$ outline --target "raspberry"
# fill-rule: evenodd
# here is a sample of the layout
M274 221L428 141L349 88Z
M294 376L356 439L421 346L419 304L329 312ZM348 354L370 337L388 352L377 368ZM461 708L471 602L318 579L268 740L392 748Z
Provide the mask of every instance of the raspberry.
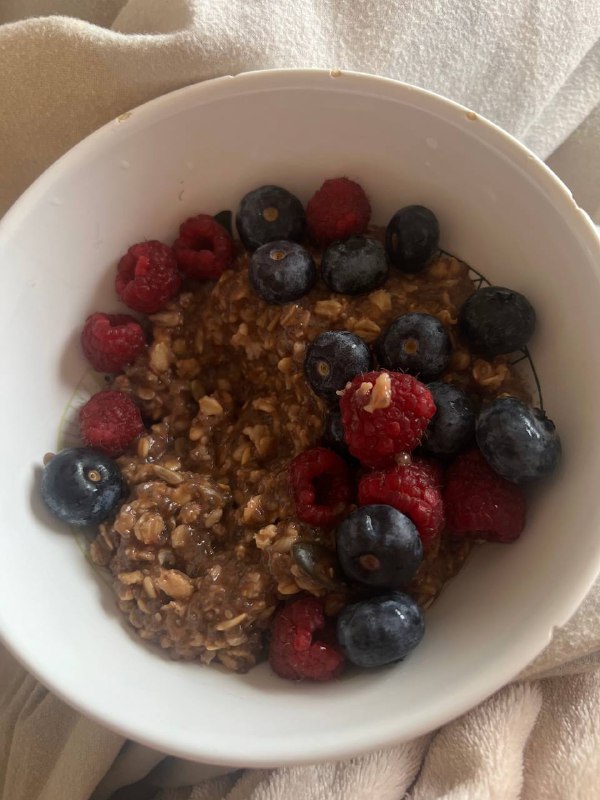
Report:
M418 458L413 458L412 463L418 466L427 472L433 485L441 489L444 485L445 481L445 474L444 465L438 460L428 457L420 457Z
M339 521L347 511L351 493L349 468L341 457L324 447L316 447L298 454L290 463L289 471L292 493L296 506L298 518L302 521L315 526L324 527L332 525Z
M448 530L455 534L466 535L473 538L508 543L518 538L524 528L526 513L525 496L519 487L503 478L493 471L479 450L474 448L459 455L448 470L447 483L444 493Z
M125 366L133 361L144 349L146 345L145 335L141 326L132 316L125 314L114 314L94 313L87 318L81 336L81 343L84 354L94 369L100 372L113 373L120 372Z
M327 245L334 241L345 239L353 235L361 234L366 231L371 213L370 203L364 191L360 185L347 178L343 177L325 181L321 187L313 196L308 203L306 211L306 216L309 233L312 239L320 245Z
M218 279L224 270L230 268L233 260L234 250L233 240L227 230L210 215L200 214L183 222L180 227L180 234L173 246L177 261L182 272L189 277L200 279Z
M269 661L274 672L283 678L293 680L308 679L318 681L326 681L335 677L342 671L344 664L344 657L334 640L333 632L326 624L322 600L315 597L306 597L298 600L287 606L275 617L271 631L271 637L269 649ZM322 632L320 639L313 637L316 631Z
M123 302L132 309L142 313L151 314L163 309L167 303L179 290L181 281L178 273L176 260L171 248L158 241L135 243L120 260L115 284L117 293Z
M86 445L98 449L112 457L120 456L137 436L143 432L144 427L139 409L129 395L123 392L111 390L103 390L90 398L80 411L80 427L83 440Z
M431 394L427 387L411 375L384 371L373 371L355 377L342 393L340 404L346 440L350 451L364 466L378 468L392 464L397 454L411 451L418 446L425 432L430 418L434 415L436 408Z
M408 466L396 466L389 469L364 475L359 481L358 496L360 505L383 504L392 506L410 518L418 530L424 549L430 548L437 540L444 527L444 509L441 491L439 487L437 468L430 463L421 463L417 460Z

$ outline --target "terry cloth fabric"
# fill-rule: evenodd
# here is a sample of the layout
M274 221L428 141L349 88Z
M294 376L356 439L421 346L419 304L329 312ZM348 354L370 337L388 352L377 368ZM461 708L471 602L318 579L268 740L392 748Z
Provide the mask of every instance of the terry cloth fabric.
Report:
M181 86L227 74L256 69L315 67L353 69L397 78L446 95L497 122L547 160L572 189L578 202L600 222L600 4L593 0L377 0L69 0L0 0L0 214L56 158L97 127L140 103ZM297 768L237 771L183 762L128 741L82 717L44 689L0 647L0 800L339 800L492 800L589 800L600 795L600 588L596 586L570 622L555 634L552 643L515 682L460 719L415 741L344 762Z

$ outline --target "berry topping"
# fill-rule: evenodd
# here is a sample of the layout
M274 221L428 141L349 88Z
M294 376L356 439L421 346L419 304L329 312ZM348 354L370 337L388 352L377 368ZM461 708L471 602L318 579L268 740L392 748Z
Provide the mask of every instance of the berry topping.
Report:
M313 241L321 245L327 245L337 240L342 240L354 235L363 234L366 230L370 219L371 209L369 201L364 191L360 185L346 177L326 180L307 204L306 215L309 233Z
M267 302L273 304L283 304L297 300L308 292L314 286L317 276L316 269L312 256L300 245L294 242L280 240L268 243L258 248L252 255L249 266L249 280L255 291Z
M408 467L411 463L418 466L429 475L432 485L441 489L445 483L445 472L444 465L439 461L430 457L418 457L403 465Z
M341 413L338 407L333 407L328 410L325 420L323 439L328 447L341 455L347 457L349 456L347 445L344 436L344 431Z
M368 507L375 502L392 506L403 514L410 518L418 530L424 549L429 549L438 539L444 526L444 509L440 487L438 470L430 464L418 460L406 466L396 466L386 470L373 472L365 475L360 479L358 491L359 505Z
M351 495L350 475L348 467L341 457L324 447L316 447L298 454L289 464L289 473L293 498L296 505L296 511L299 519L311 525L323 527L334 525L347 513Z
M82 331L81 338L82 348L85 356L95 370L107 373L117 373L134 360L146 347L146 340L142 327L132 316L125 314L114 314L94 313L87 318Z
M419 205L411 205L403 208L396 212L388 224L386 230L386 250L391 263L405 273L415 273L420 271L431 262L438 252L439 240L439 226L436 216L428 209Z
M420 608L412 598L402 593L393 593L346 606L339 615L337 623L337 634L338 640L348 660L357 666L366 668L377 667L404 659L408 653L418 645L424 634L424 620Z
M542 410L533 408L512 397L502 397L495 400L482 410L476 423L476 438L478 446L488 463L498 474L515 483L532 481L550 474L558 465L562 452L560 439L554 424Z
M366 343L359 337L347 331L327 331L317 336L307 349L304 365L305 374L309 384L315 393L330 400L336 400L336 392L344 388L348 382L357 375L369 371L372 367L372 359L370 351Z
M394 463L396 455L412 451L419 445L435 409L433 398L427 387L411 375L384 371L375 371L356 376L343 392L340 402L346 440L351 454L360 460L367 467L381 467Z
M119 261L115 285L117 294L127 306L141 313L151 314L164 309L167 303L179 290L181 282L177 267L177 261L171 248L158 241L148 241L132 245Z
M80 427L83 440L86 445L98 449L110 456L115 457L122 454L126 449L143 431L144 427L139 408L128 394L113 390L104 390L92 396L80 411Z
M436 412L428 426L423 446L428 452L443 456L454 455L471 443L475 430L475 413L471 401L461 389L453 385L440 382L435 382L427 385L433 396L436 407Z
M247 249L253 250L267 243L280 240L300 241L304 235L306 224L304 209L299 199L285 189L272 185L265 185L246 194L242 199L236 218L236 224L240 238Z
M353 236L346 240L335 242L329 246L323 255L321 265L321 274L324 282L332 291L343 294L354 295L374 290L384 282L388 273L388 267L384 247L378 241L360 236Z
M291 547L291 556L295 566L297 567L315 582L323 587L335 590L340 588L339 566L334 551L315 541L296 540Z
M306 597L295 601L285 607L275 616L271 631L271 636L268 658L273 671L281 677L290 680L308 679L318 681L327 681L339 675L344 666L344 656L335 642L335 634L333 628L329 628L325 618L322 600L316 597Z
M371 504L359 508L350 514L338 527L336 536L338 557L342 569L348 578L370 585L395 589L405 587L413 578L422 560L423 550L418 531L410 519L389 505Z
M218 279L223 272L232 266L234 255L234 244L229 232L211 216L206 214L201 214L186 220L181 224L178 237L174 243L173 247L177 261L182 273L190 278L203 279Z
M443 493L448 530L457 535L465 535L475 539L483 539L500 542L510 542L518 538L524 528L526 512L525 499L521 489L498 475L487 463L478 449L474 448L459 455L448 471L446 487Z
M72 525L82 526L101 522L109 517L115 510L125 493L125 486L120 470L115 462L100 451L88 448L79 447L62 450L47 463L42 474L41 491L43 500L51 512L62 521Z
M389 369L413 374L424 380L431 380L437 377L448 367L451 351L451 345L449 337L442 323L435 317L426 313L410 312L397 317L380 338L377 344L378 355L381 365Z
M459 328L472 350L488 357L509 353L524 348L534 332L536 321L536 314L529 301L521 294L506 288L495 286L487 286L479 289L465 302L459 314Z

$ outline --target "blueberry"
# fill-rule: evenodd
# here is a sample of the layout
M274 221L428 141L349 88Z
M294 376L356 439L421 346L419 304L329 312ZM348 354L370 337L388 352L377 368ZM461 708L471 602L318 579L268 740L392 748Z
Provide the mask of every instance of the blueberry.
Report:
M431 380L436 378L448 367L451 351L451 345L449 337L442 323L435 317L429 314L414 312L410 312L396 318L377 342L377 351L381 365L392 370L406 372L417 376L422 380Z
M406 587L414 576L423 558L423 550L420 536L416 527L408 517L391 506L382 504L371 504L359 508L347 516L337 529L336 538L338 559L342 569L348 578L368 585L396 589Z
M542 410L530 407L519 400L511 397L502 397L495 400L483 409L478 418L476 425L476 441L482 453L492 468L503 477L515 483L524 483L544 477L553 471L559 463L562 452L560 439L554 424Z
M329 246L323 255L321 265L321 273L324 282L332 291L343 294L354 295L371 291L381 285L387 279L388 267L384 248L379 241L361 236L354 236L344 241L336 242Z
M115 461L99 451L91 448L79 447L62 450L52 458L44 468L41 484L42 498L51 512L62 521L72 525L80 526L99 523L110 516L123 498L126 488L119 468Z
M342 455L347 455L348 451L345 439L344 430L341 413L339 407L335 407L328 410L325 420L323 438L328 447Z
M360 667L375 667L402 660L422 639L424 632L424 620L421 610L414 600L406 594L394 593L359 602L345 607L339 615L337 623L337 638L349 661Z
M366 343L355 335L347 331L328 331L318 335L308 347L304 364L305 375L311 387L316 394L331 400L336 400L336 391L343 389L347 383L358 374L370 371L372 367L372 359L370 351Z
M305 213L302 205L298 198L283 188L272 185L264 185L246 194L242 199L236 218L236 224L240 238L247 249L252 250L269 242L280 240L300 241L304 236L306 225Z
M424 449L434 454L443 456L456 454L470 443L474 435L475 429L475 413L472 403L465 393L459 388L450 384L440 382L428 383L428 388L433 396L436 407L436 413L430 421L428 426L423 444Z
M249 268L249 280L254 289L263 299L272 304L284 304L298 299L307 293L314 286L317 276L316 269L312 256L298 243L283 240L269 243L258 248L251 256Z
M432 261L439 249L439 226L437 218L429 209L419 205L409 205L396 212L388 224L386 230L386 250L391 263L405 273L415 273L420 271Z
M473 351L489 357L509 353L524 348L535 330L536 314L529 301L522 294L503 287L487 286L479 289L465 302L459 314L459 328Z

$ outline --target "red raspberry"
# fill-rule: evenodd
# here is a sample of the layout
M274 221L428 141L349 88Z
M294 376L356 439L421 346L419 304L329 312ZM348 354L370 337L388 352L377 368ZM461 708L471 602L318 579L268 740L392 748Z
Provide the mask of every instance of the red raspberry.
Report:
M519 537L525 527L526 509L525 496L518 486L506 480L493 471L479 450L474 448L458 456L449 469L444 494L448 528L453 533L490 541L510 542Z
M413 458L412 463L427 471L433 485L441 489L444 485L445 481L445 472L444 465L438 460L428 457L421 457L417 458Z
M128 364L132 362L146 347L145 335L141 326L132 316L125 314L114 314L94 313L87 318L81 334L81 343L84 354L95 370L108 373L118 373Z
M418 446L436 409L433 397L427 387L411 375L396 372L372 371L355 377L339 399L346 441L350 451L364 466L378 468L392 464L397 454L411 451Z
M230 268L233 262L234 250L233 240L227 230L210 215L201 214L184 221L180 227L180 236L176 240L173 246L179 267L184 274L190 277L200 279L218 279L224 270Z
M120 260L115 284L117 293L123 302L132 309L142 313L151 314L162 310L170 299L179 291L181 281L178 272L176 259L171 248L157 240L134 244Z
M349 469L345 461L338 455L324 447L315 447L299 454L290 462L289 471L292 493L298 517L302 521L315 526L324 527L333 525L343 517L348 509L351 493Z
M287 605L275 618L272 626L269 653L269 661L274 672L283 678L293 680L308 679L318 681L326 681L335 677L342 671L344 664L344 656L334 641L334 637L325 620L322 600L315 597L306 597ZM314 635L316 631L322 631L323 638L316 639Z
M364 191L360 185L346 178L327 179L318 191L313 195L306 208L306 215L308 230L311 237L315 242L321 245L326 245L336 240L346 239L352 235L362 234L366 231L371 213L370 203Z
M90 398L80 411L80 424L81 434L85 445L99 449L111 457L115 457L122 454L138 435L144 431L144 427L139 409L129 395L123 392L111 390L103 390Z
M364 475L360 480L358 489L359 505L378 503L390 505L409 517L418 529L424 548L428 549L436 542L444 527L444 508L436 471L430 463L421 463L417 460L413 464L406 466L396 466L389 469Z

